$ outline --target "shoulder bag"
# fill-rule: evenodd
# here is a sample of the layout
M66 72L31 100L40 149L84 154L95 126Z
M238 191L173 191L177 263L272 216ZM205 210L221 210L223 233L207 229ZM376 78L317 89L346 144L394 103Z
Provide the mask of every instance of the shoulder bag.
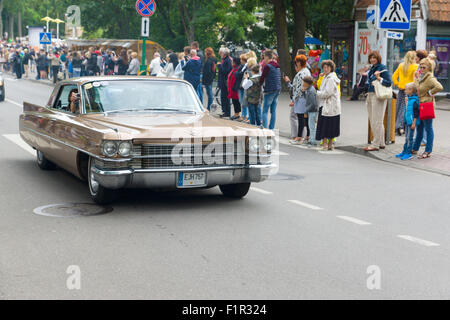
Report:
M420 120L426 120L435 119L435 110L434 106L435 102L433 98L433 102L419 103L420 115Z
M389 87L383 86L379 80L376 80L372 82L373 87L374 85L375 92L377 99L382 100L390 99L393 97L393 93L392 86ZM388 70L385 70L380 73L386 72Z

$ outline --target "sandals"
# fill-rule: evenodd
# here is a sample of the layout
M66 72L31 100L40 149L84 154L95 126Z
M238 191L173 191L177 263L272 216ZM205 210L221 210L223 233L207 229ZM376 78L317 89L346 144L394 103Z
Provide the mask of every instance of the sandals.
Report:
M419 156L419 159L422 159L431 158L431 153L424 152L423 154Z

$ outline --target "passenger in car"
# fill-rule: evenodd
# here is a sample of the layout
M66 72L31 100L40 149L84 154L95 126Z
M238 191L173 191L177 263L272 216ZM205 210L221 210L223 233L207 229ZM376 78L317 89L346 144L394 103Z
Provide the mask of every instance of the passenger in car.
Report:
M80 112L79 107L80 103L79 105L78 89L73 89L72 91L71 89L68 99L70 112L74 113L75 114L79 114Z

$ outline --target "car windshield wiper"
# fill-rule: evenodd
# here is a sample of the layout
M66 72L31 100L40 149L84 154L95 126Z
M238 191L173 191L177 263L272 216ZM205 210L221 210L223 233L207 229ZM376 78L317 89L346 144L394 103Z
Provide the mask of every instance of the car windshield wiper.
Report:
M144 109L125 109L108 111L104 112L105 116L107 114L114 113L133 112L152 111L157 111L157 112L161 111L165 111L176 112L185 113L196 114L196 112L195 111L191 111L179 109L169 108L146 108Z

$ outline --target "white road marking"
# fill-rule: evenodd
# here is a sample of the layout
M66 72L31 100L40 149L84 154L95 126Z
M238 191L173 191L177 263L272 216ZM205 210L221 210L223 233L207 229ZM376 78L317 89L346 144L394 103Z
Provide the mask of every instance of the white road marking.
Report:
M9 99L5 99L5 101L12 104L17 106L21 108L23 107L23 104L21 104L17 102L13 101Z
M343 155L344 153L345 152L335 150L331 151L326 151L322 150L318 152L321 154L332 155Z
M439 244L429 241L414 237L407 235L398 235L399 238L409 241L425 246L429 247L436 246L440 246Z
M339 218L356 224L361 225L371 225L371 223L361 220L352 217L344 216L336 216Z
M303 202L296 200L288 200L289 202L308 208L314 210L323 210L323 209L314 205L313 205Z
M34 156L36 155L36 151L31 147L23 141L19 134L4 134L6 135L2 135L7 139L20 147Z
M281 151L275 151L271 154L274 155L285 156L289 156L289 154Z
M268 195L272 195L274 193L272 192L271 192L261 189L253 187L251 187L251 190L262 194Z

